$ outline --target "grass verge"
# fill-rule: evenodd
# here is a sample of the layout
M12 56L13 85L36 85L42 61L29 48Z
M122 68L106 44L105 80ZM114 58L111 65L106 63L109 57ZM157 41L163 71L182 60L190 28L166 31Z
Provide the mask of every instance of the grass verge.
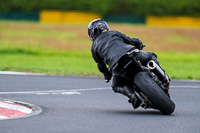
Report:
M15 71L32 72L51 74L62 75L78 75L97 76L101 75L96 66L96 64L93 60L91 54L89 50L81 50L59 51L43 49L42 48L38 51L21 49L8 49L0 50L1 55L0 66L0 70L6 71L9 70ZM200 53L187 53L181 52L177 53L173 52L168 52L156 52L161 65L166 71L169 76L174 79L200 79L200 73L199 69L200 63Z

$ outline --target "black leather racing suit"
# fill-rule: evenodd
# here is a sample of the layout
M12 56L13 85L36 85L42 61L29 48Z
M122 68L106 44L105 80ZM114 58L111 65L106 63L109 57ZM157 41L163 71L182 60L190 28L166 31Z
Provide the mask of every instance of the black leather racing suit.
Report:
M141 50L143 45L141 40L137 38L131 38L120 32L116 31L112 30L114 31L110 31L104 32L97 37L94 41L91 48L93 58L97 64L99 71L103 73L105 78L109 79L112 76L110 71L107 69L107 65L112 69L113 67L122 56L126 54L126 53L135 49L137 49ZM148 62L148 61L152 59L159 63L157 60L156 56L154 53L148 52L140 51L139 55L141 63L144 64ZM112 85L113 89L116 87L125 85L124 84L123 79L118 75L119 76L115 75L113 77L113 81Z

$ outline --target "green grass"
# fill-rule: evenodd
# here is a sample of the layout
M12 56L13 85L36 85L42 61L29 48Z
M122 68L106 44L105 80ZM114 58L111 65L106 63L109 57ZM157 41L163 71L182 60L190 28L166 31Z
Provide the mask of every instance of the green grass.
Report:
M64 51L47 50L47 49L40 48L40 50L22 49L8 49L0 50L1 55L0 66L0 70L5 70L20 71L31 72L51 74L64 75L91 75L95 76L100 75L99 71L97 69L96 64L93 60L91 54L89 50ZM200 53L186 53L164 52L156 52L161 65L166 71L169 76L174 79L200 79L200 73L199 69L200 67Z
M166 70L166 74L167 72L171 78L176 79L200 79L200 53L195 53L177 52L157 52L158 58L160 60L161 66Z
M1 57L0 64L0 70L7 71L7 70L18 71L32 72L41 73L51 74L66 75L98 75L97 68L96 70L96 65L94 62L90 53L90 51L82 50L84 51L78 51L73 50L62 52L64 51L54 51L45 49L41 49L37 51L33 50L18 49L14 49L0 50L1 55L0 56Z
M91 41L88 38L86 25L47 25L36 23L24 22L20 22L0 21L0 70L5 71L13 71L30 72L51 74L62 75L88 75L97 76L101 75L96 66L96 64L93 59L90 50ZM166 70L166 72L171 78L176 79L200 79L200 53L198 49L191 52L191 50L188 52L174 52L173 49L170 51L154 51L157 55L162 67ZM182 43L189 42L189 40L196 40L194 43L199 41L196 39L179 35L180 34L175 35L168 34L166 37L169 42L177 46L181 46ZM153 36L148 38L149 33L145 33L144 37L146 36L149 42ZM160 42L155 38L152 39L152 44ZM129 27L134 28L132 25ZM143 31L146 28L142 28ZM148 49L151 45L147 47ZM138 32L139 34L142 32Z

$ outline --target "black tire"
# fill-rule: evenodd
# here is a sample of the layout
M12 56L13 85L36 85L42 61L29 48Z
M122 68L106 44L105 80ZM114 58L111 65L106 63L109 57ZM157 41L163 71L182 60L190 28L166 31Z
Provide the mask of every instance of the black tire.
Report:
M175 105L174 103L164 92L153 80L148 74L147 72L142 72L144 71L140 72L135 75L134 82L136 85L144 94L153 105L156 109L160 110L161 113L165 115L169 115L173 113L175 109Z

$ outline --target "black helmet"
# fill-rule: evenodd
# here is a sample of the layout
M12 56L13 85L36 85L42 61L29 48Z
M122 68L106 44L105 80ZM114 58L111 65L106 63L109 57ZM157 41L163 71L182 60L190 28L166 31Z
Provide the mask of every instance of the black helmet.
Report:
M88 34L91 41L94 41L96 37L102 33L104 31L109 31L109 27L106 22L102 19L96 19L92 21L91 21L88 26Z

